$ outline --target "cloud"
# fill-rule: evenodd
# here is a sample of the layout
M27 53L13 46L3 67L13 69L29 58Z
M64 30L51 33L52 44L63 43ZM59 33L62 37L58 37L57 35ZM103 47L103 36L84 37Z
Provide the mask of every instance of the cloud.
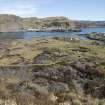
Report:
M20 0L22 1L19 0L14 2L10 2L10 0L7 0L8 3L6 4L7 3L4 4L5 1L6 3L6 0L4 0L4 3L3 0L1 0L0 3L0 14L13 14L24 17L33 16L35 16L36 12L37 13L39 6L36 2L37 1L29 0L24 0L26 1Z
M50 5L56 2L58 0L0 0L0 14L12 14L23 17L37 16L39 11L40 13L43 9L44 8L45 8Z
M38 8L34 7L30 7L18 8L14 7L16 8L12 8L0 9L0 14L12 14L24 17L27 17L31 15L32 16L36 14L38 10Z

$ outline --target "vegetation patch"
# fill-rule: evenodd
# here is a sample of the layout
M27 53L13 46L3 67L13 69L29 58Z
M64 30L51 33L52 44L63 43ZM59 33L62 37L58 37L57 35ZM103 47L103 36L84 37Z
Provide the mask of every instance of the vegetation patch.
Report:
M4 100L13 98L17 105L23 105L24 100L29 100L24 104L27 105L33 104L39 105L43 105L43 103L46 105L61 105L65 103L69 103L72 105L84 105L91 101L92 105L96 105L96 102L100 103L100 104L104 102L105 95L103 94L105 85L104 81L105 77L105 47L102 45L98 44L93 44L94 41L88 41L90 40L84 41L80 40L78 41L72 40L66 40L67 38L60 39L58 38L51 38L53 39L48 38L50 39L32 39L31 41L17 40L11 41L13 42L7 41L7 45L2 43L3 47L0 51L1 52L0 57L0 95L1 99L5 98L6 99ZM47 97L47 100L44 98Z

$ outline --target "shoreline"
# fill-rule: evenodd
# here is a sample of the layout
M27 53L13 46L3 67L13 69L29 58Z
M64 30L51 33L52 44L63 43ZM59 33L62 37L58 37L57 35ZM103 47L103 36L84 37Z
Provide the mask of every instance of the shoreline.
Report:
M81 32L81 29L77 29L69 30L64 30L60 29L56 30L46 30L40 29L36 30L34 29L32 30L28 29L30 30L25 30L13 31L9 31L5 32L1 31L0 33L12 33L25 32Z
M75 29L27 29L15 31L14 30L12 31L0 31L0 33L12 33L25 32L63 32L61 33L66 32L82 32L83 29L92 29L96 28L97 30L97 28L101 29L105 28L105 27L86 27L88 28L83 28L77 29L79 28Z

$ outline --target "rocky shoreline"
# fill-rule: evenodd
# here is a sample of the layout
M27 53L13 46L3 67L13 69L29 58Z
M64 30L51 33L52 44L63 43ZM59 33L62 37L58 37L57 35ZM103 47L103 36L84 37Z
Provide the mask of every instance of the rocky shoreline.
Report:
M36 32L81 32L81 29L75 29L77 28L72 29L71 27L71 29L67 28L69 29L61 28L47 28L43 29L27 29L22 31Z
M86 37L91 40L103 41L104 43L105 39L105 33L97 33L93 32L95 33L86 34Z
M44 29L26 29L15 31L7 31L7 33L18 32L81 32L81 29L75 29L77 28L72 29L58 28L48 28ZM0 33L4 33L2 30ZM5 33L6 33L6 32L5 31Z

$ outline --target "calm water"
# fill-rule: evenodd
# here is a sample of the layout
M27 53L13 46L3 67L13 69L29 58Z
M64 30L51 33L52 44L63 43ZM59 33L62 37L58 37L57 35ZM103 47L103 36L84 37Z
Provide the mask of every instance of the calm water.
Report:
M85 28L87 29L82 29L82 32L74 32L76 33L72 32L73 33L69 32L23 32L9 33L11 32L7 33L0 33L0 39L31 39L35 37L49 37L60 36L77 37L81 39L87 39L85 37L81 35L81 36L77 34L84 34L94 32L105 32L105 28Z
M83 34L95 32L100 32L105 33L105 28L85 28L87 29L82 29L82 32L79 33Z

